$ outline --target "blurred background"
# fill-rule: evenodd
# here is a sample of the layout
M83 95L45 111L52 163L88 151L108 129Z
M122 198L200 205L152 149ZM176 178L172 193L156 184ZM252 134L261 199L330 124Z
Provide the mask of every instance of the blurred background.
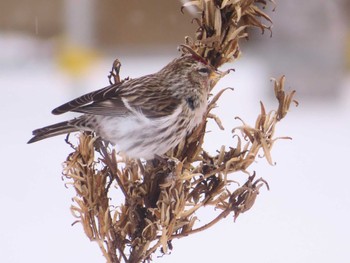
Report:
M235 89L223 97L214 113L221 117L226 130L221 132L213 123L209 123L210 132L206 141L207 150L213 152L223 144L235 146L230 130L241 123L233 118L239 116L252 126L259 112L259 100L264 101L267 109L274 109L275 105L270 78L286 74L288 90L296 89L300 107L292 107L289 115L277 128L277 136L292 136L292 141L283 140L276 143L272 152L276 166L269 166L264 159L259 159L250 169L270 182L271 191L262 190L254 207L235 222L230 216L209 230L184 239L174 241L172 255L153 258L155 262L256 262L270 263L289 262L350 262L350 257L347 251L350 245L350 202L348 156L350 145L350 2L346 0L296 0L292 1L277 1L276 11L266 10L274 21L272 39L267 31L263 36L258 30L252 30L249 42L242 41L243 56L236 62L224 67L237 70L219 82L213 92L229 86ZM25 145L33 129L66 119L73 116L53 116L49 113L55 107L79 95L108 85L108 75L115 57L122 61L121 77L136 77L157 71L178 54L177 46L183 42L186 35L192 36L196 26L190 23L194 14L180 12L181 1L93 0L56 1L39 0L13 1L0 1L0 78L1 102L0 106L1 128L1 178L0 203L2 210L0 220L0 262L105 262L98 246L86 238L80 225L70 226L75 220L69 210L74 192L70 187L66 188L61 178L62 163L71 150L61 136L32 145ZM213 210L208 210L199 215L202 224L213 217Z

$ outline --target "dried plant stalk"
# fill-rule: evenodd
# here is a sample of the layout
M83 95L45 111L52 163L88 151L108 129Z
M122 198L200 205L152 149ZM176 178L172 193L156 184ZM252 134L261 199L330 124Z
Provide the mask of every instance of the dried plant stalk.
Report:
M73 146L74 150L65 161L64 175L76 190L76 196L71 209L78 222L82 224L86 235L92 240L96 241L108 262L140 262L151 261L151 255L158 249L165 253L172 249L171 241L176 238L181 238L207 229L232 213L235 219L253 206L260 189L263 185L269 186L263 178L256 179L255 174L249 175L246 182L241 186L232 183L232 173L240 171L248 173L247 169L262 151L268 162L273 164L270 152L275 140L274 133L276 124L285 117L293 99L294 92L287 95L284 91L284 76L274 82L274 89L278 104L278 109L267 113L263 104L254 126L250 126L241 120L242 125L232 130L236 141L235 148L222 146L215 156L211 156L202 148L206 126L206 119L213 118L221 126L220 118L210 113L225 90L221 91L208 102L208 109L203 123L172 151L167 153L168 159L156 159L146 162L121 157L105 142L90 133L81 133L78 146ZM258 27L263 31L270 28L261 21L272 21L257 5L264 7L268 2L261 0L200 0L187 2L184 7L194 6L200 10L200 18L195 19L199 26L194 40L186 36L186 46L204 57L216 68L240 56L239 39L248 37L248 27ZM205 206L214 206L217 212L209 222L201 225L197 222L196 212ZM120 63L116 60L113 72L114 82L119 82ZM182 52L188 52L189 48L184 48Z
M194 40L186 36L186 44L190 45L200 55L208 59L214 67L218 67L226 63L237 59L241 54L239 47L239 41L243 38L248 38L248 28L255 27L260 28L263 34L265 30L271 31L271 26L263 23L264 20L272 24L270 17L262 11L269 2L275 4L273 0L201 0L197 1L190 1L184 4L183 8L192 6L198 8L202 17L193 19L198 23L198 27Z

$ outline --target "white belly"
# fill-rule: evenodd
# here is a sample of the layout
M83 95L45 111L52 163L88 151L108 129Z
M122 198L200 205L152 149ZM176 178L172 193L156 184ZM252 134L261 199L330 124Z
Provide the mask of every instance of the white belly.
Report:
M98 116L99 120L98 134L103 138L117 145L117 149L123 152L131 158L136 158L153 159L155 154L156 154L161 156L174 147L203 120L203 115L206 110L206 101L195 110L190 110L185 114L180 106L173 114L165 117L149 119L140 113L136 115L125 117Z

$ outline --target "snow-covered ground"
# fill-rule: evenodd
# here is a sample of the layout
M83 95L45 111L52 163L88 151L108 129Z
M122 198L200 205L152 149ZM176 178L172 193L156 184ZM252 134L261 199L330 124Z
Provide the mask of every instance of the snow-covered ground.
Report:
M277 128L277 135L294 137L292 141L284 140L277 142L271 154L277 166L269 166L263 158L250 168L269 182L272 191L262 190L253 209L240 216L236 222L230 217L205 232L173 242L174 249L171 255L160 258L154 258L155 262L193 262L259 262L263 263L314 262L350 262L348 250L350 246L350 189L349 157L350 139L350 94L345 87L342 98L333 101L311 102L304 98L297 97L300 103L298 108L292 107L289 115ZM105 262L98 247L86 238L80 225L70 226L74 219L69 210L74 190L65 188L61 176L61 164L71 150L64 142L63 136L54 138L31 145L26 144L33 129L62 120L68 116L54 116L50 114L51 109L82 93L105 86L108 82L106 77L114 58L110 57L99 60L92 66L83 79L72 78L58 68L44 45L39 52L34 48L27 54L19 44L14 51L1 48L0 80L1 100L0 108L1 126L1 178L0 203L1 207L0 228L0 261L8 263L31 262ZM271 84L263 64L254 58L243 56L240 62L234 65L236 72L229 75L216 86L216 91L228 86L236 88L233 92L227 92L215 113L222 118L227 131L221 132L212 124L207 147L213 151L231 139L230 129L240 124L233 117L239 116L252 125L259 111L259 100L266 102L267 109L273 109L275 102L265 95ZM170 57L137 57L122 53L122 76L136 77L156 71L169 61ZM293 87L293 82L286 85Z

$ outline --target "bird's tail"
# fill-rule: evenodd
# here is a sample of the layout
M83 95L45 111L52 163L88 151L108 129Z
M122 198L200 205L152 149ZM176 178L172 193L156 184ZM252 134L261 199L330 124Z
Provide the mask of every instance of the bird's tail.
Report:
M79 131L79 129L76 125L72 125L71 121L66 121L48 126L38 129L34 130L33 133L34 136L28 142L28 144L31 143L55 136L72 132Z

